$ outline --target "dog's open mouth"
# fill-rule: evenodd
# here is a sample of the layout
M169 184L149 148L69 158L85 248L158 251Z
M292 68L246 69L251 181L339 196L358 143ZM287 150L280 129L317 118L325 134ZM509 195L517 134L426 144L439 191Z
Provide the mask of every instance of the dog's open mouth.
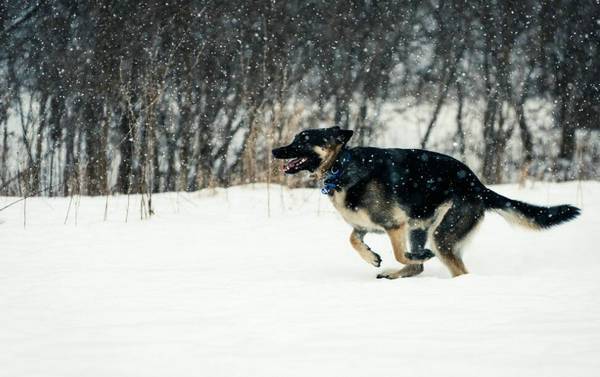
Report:
M295 158L291 160L284 164L283 169L285 173L290 174L298 171L303 169L304 166L308 163L309 159L308 157L302 157L300 158Z

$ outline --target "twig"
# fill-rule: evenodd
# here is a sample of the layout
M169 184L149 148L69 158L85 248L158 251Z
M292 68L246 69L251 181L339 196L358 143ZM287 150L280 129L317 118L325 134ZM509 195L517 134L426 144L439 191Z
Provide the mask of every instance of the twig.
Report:
M126 214L125 221L127 224L129 211L130 201L130 193L128 189L127 197L127 201Z
M318 216L320 216L321 210L321 195L319 195L318 198L317 215Z
M28 21L41 7L43 5L48 1L46 0L42 0L32 6L18 19L11 25L10 25L0 32L0 37L7 35L17 28L22 24Z
M75 208L75 224L77 227L78 223L78 212L80 204L81 196L79 193L77 196Z
M54 187L48 186L44 188L36 191L30 194L27 194L20 198L0 208L0 212L8 208L25 200L29 197L36 196L36 195ZM53 186L58 186L58 184Z
M28 197L25 197L23 201L23 221L24 229L26 229L26 218L27 220L26 213L26 198Z
M70 199L67 211L64 222L65 226L67 223L71 207L73 200L73 193L71 193Z
M107 217L108 207L109 195L107 191L105 205L104 215L104 219L105 223L107 221Z

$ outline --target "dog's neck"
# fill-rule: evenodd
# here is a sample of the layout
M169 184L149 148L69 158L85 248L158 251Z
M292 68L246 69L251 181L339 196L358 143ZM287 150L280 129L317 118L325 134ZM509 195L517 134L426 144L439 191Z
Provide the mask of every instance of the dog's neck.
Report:
M345 145L335 145L331 151L313 175L316 178L320 180L325 176L326 172L330 170L338 158L341 152L345 149Z

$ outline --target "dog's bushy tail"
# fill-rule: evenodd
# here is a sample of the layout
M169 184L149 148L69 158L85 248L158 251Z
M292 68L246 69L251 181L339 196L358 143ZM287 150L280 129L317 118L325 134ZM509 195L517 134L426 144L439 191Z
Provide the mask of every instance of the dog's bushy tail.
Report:
M582 212L579 208L569 205L562 205L547 207L534 205L511 199L505 197L488 189L484 197L484 202L487 209L494 210L507 220L508 222L526 227L530 229L539 230L545 229L571 220L577 217Z

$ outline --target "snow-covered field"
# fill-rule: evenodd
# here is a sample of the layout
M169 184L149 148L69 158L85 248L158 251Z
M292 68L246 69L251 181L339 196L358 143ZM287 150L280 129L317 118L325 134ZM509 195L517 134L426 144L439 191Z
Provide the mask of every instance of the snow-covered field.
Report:
M72 204L68 220L64 225L69 199L32 198L0 212L0 376L32 376L392 376L597 376L600 372L600 182L562 184L535 183L534 187L496 186L496 190L512 197L542 204L572 203L582 207L584 215L575 221L543 233L516 229L491 212L467 249L465 259L472 274L453 279L437 260L429 261L422 276L391 281L374 279L378 270L362 261L348 243L350 229L317 190L292 190L271 186L269 217L265 186L244 187L187 194L154 195L155 217L140 221L139 197L131 197L127 224L125 220L127 197L109 197L106 222L104 218L106 199L83 197ZM397 267L386 238L373 235L366 240L383 257L383 268ZM1 207L15 198L0 198Z

